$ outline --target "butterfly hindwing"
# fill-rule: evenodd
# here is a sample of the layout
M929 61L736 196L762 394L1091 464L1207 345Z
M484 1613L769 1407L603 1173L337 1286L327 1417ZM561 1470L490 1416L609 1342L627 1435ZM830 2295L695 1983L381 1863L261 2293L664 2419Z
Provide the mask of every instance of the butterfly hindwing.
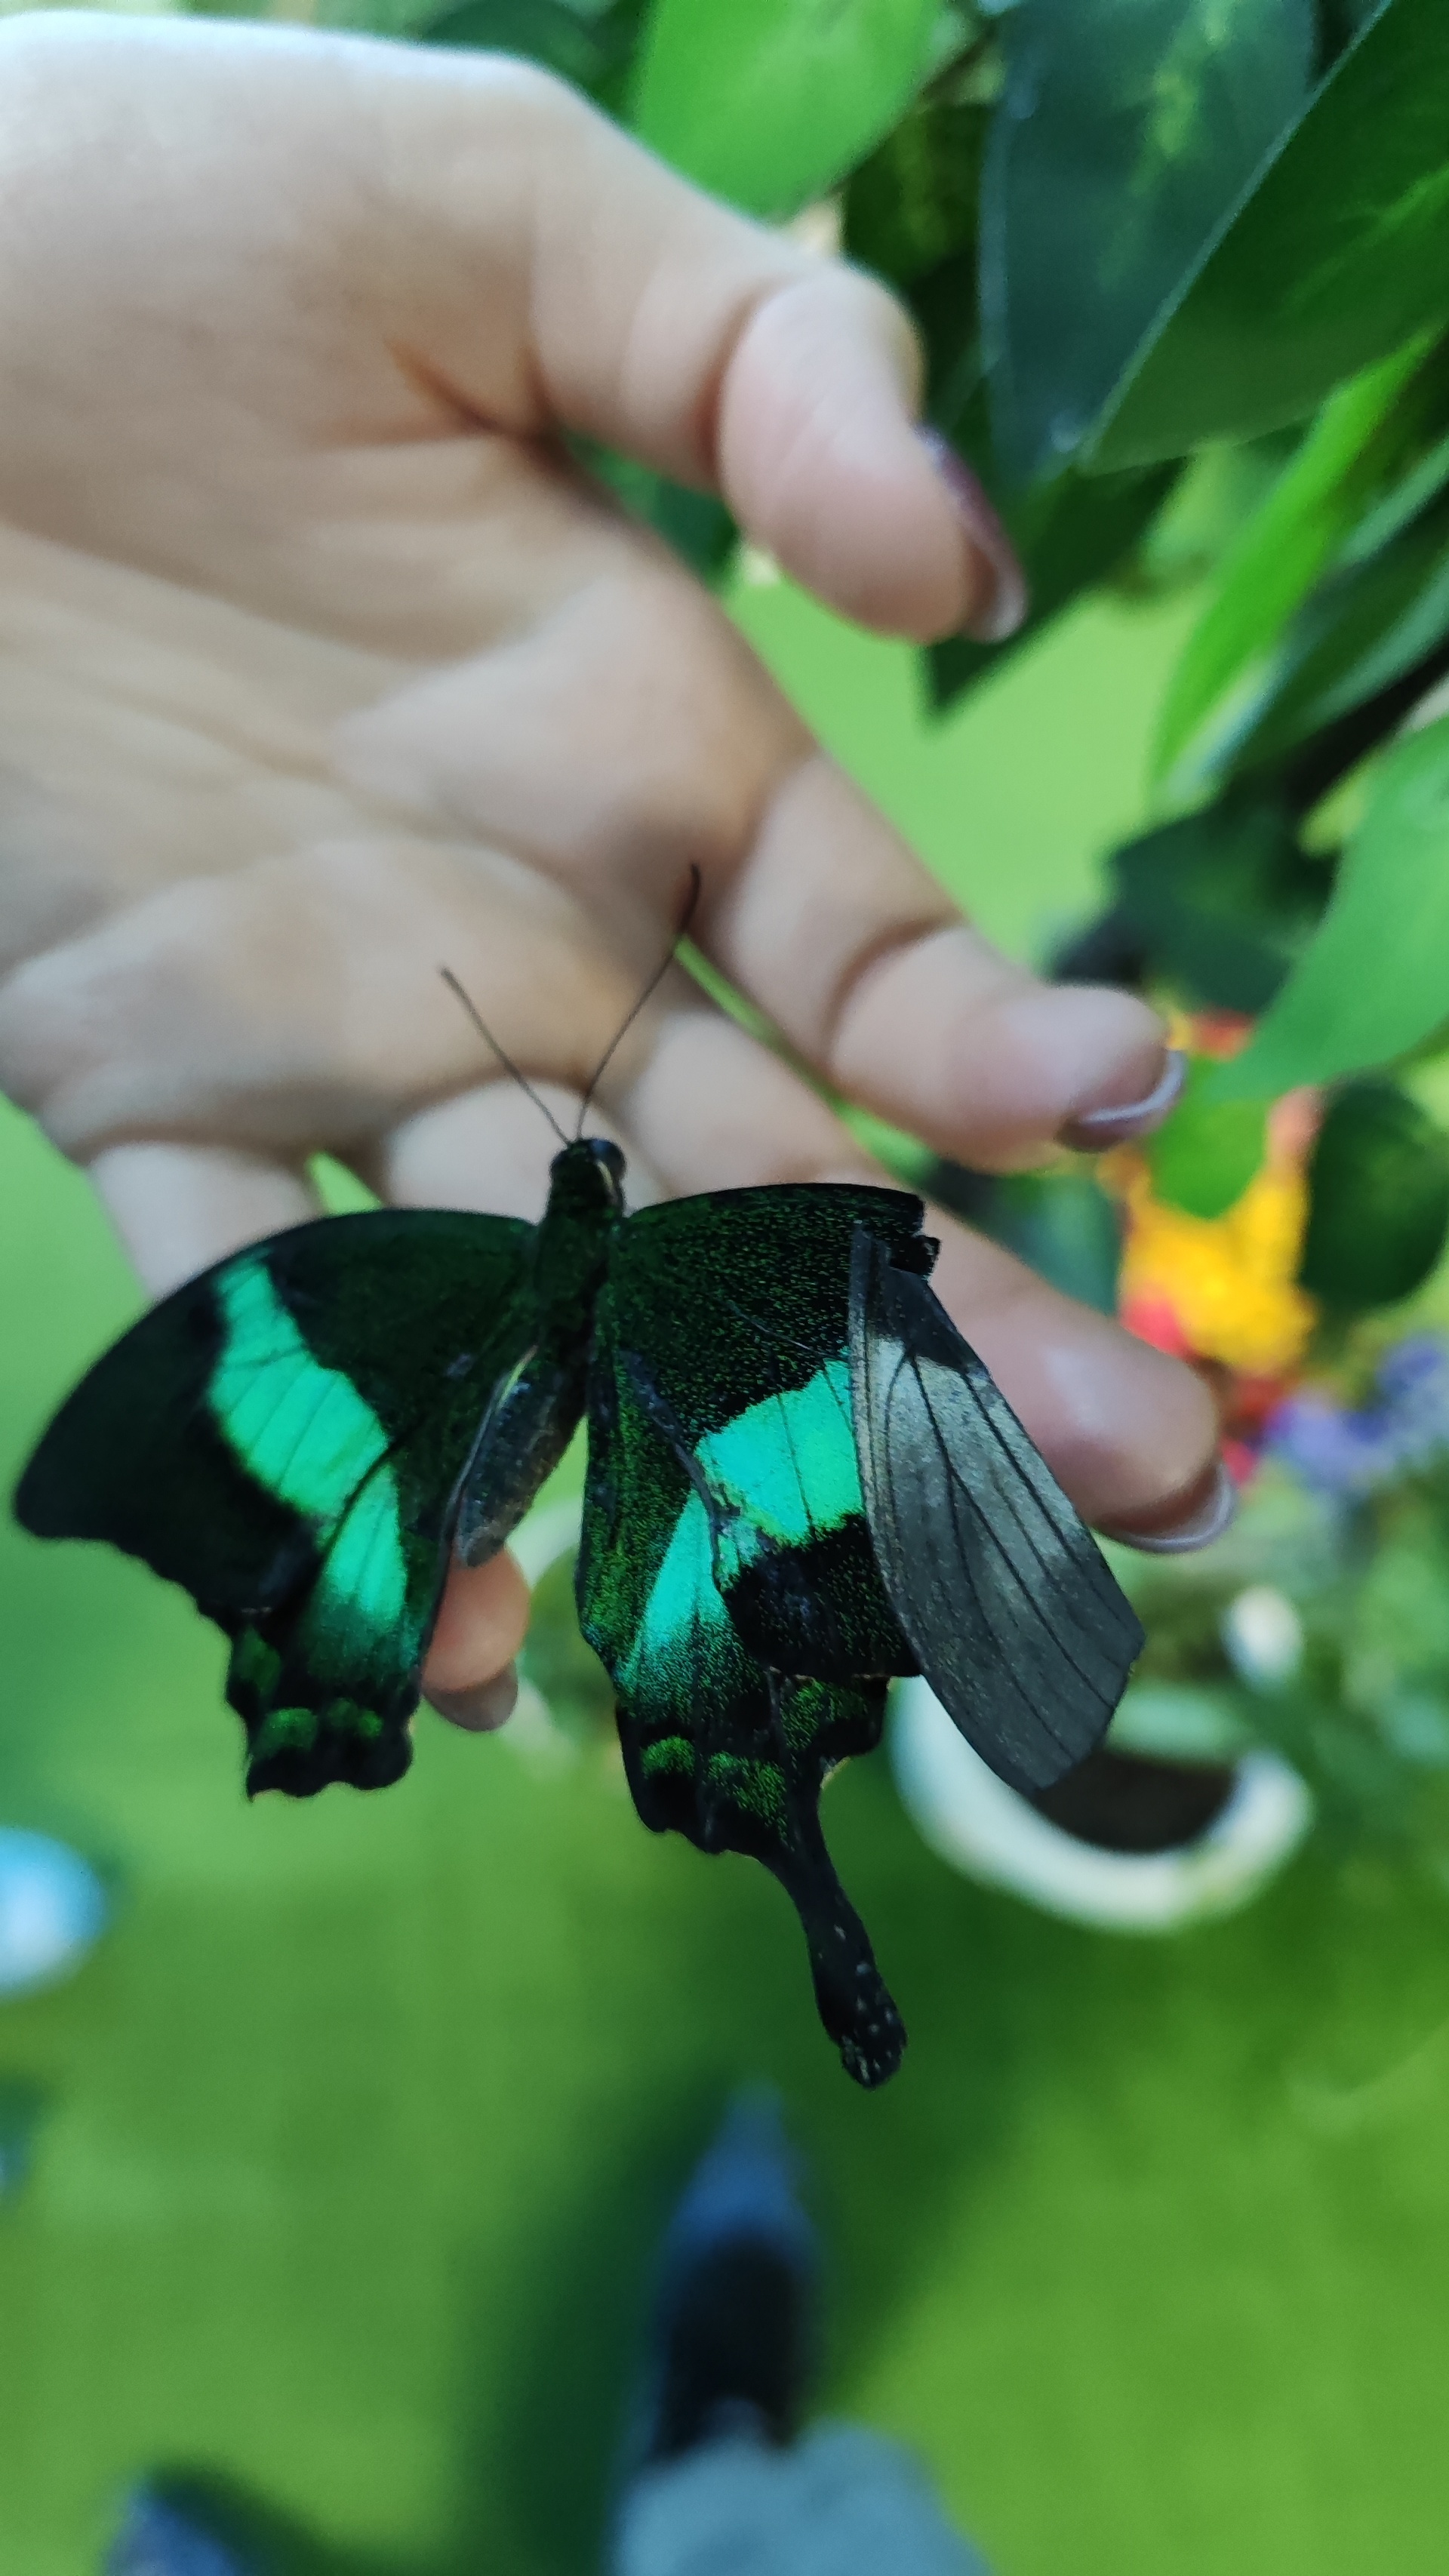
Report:
M877 1575L859 1480L849 1354L850 1249L860 1223L901 1258L921 1255L919 1201L887 1189L801 1185L722 1192L650 1208L632 1218L615 1243L607 1285L611 1337L635 1401L685 1466L709 1524L715 1579L738 1631L758 1658L773 1668L829 1680L915 1669Z
M897 1267L878 1238L861 1226L855 1233L851 1271L851 1344L855 1418L865 1503L877 1558L890 1600L926 1677L964 1735L1003 1778L1025 1792L1047 1787L1091 1751L1105 1731L1144 1639L1142 1630L1098 1548L976 1354L957 1332L923 1277Z
M859 1485L849 1367L849 1263L852 1228L866 1221L903 1255L918 1237L919 1203L895 1192L802 1187L720 1193L642 1211L617 1236L598 1310L589 1410L590 1468L578 1589L583 1628L614 1680L627 1769L644 1822L681 1831L703 1848L743 1850L764 1861L792 1894L805 1928L822 2016L860 2080L878 2083L897 2063L905 2035L826 1853L816 1808L823 1777L847 1755L878 1742L888 1673L915 1668L876 1572Z
M512 1220L450 1212L379 1211L304 1225L247 1250L177 1290L104 1356L54 1419L17 1492L18 1518L37 1535L108 1539L183 1586L233 1640L227 1695L248 1728L248 1785L308 1794L337 1778L372 1787L400 1776L410 1757L405 1729L445 1575L455 1496L493 1386L528 1347L530 1227Z

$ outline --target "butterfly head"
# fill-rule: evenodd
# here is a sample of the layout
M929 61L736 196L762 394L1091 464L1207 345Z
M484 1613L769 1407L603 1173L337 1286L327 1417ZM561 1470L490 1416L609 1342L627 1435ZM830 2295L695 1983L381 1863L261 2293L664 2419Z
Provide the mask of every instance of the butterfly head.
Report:
M623 1214L625 1158L620 1148L609 1139L595 1136L576 1138L554 1157L550 1169L550 1204L553 1209L582 1215L603 1212Z

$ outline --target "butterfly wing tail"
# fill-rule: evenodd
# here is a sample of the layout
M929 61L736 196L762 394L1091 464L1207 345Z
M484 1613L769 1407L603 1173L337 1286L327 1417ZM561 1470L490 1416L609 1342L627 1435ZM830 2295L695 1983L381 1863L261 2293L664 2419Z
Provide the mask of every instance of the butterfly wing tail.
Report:
M671 1721L650 1723L621 1694L616 1713L629 1786L642 1821L653 1831L678 1831L705 1853L736 1851L763 1862L788 1894L802 1922L819 2016L848 2073L867 2090L884 2083L898 2068L907 2039L901 2017L877 1967L864 1926L846 1896L830 1858L817 1812L822 1777L849 1754L871 1749L880 1737L885 1683L842 1687L767 1673L755 1666L745 1693L736 1690L725 1723L710 1728L715 1743L698 1744Z

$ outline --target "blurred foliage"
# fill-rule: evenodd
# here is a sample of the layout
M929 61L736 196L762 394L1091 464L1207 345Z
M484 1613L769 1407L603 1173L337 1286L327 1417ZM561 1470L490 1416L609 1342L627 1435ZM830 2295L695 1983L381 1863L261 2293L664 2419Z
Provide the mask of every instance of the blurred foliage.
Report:
M643 27L633 98L634 120L643 139L691 177L755 213L787 215L845 175L909 107L932 58L938 0L744 0L655 0Z
M1390 1063L1437 1037L1449 1012L1449 722L1442 718L1402 737L1379 763L1361 823L1349 840L1320 929L1273 1000L1249 1048L1216 1076L1219 1094L1269 1096L1302 1082L1334 1082Z
M1108 874L1117 899L1087 935L1071 942L1057 960L1057 973L1066 980L1144 980L1148 974L1186 1006L1255 1014L1268 1006L1315 928L1331 891L1330 871L1304 853L1284 805L1247 793L1230 797L1154 829L1113 853Z
M1148 1562L1114 1551L1114 1565L1148 1627L1148 1644L1123 1715L1131 1735L1130 1699L1144 1696L1157 1750L1201 1758L1204 1717L1210 1713L1219 1731L1218 1751L1251 1739L1281 1751L1312 1784L1328 1838L1340 1845L1385 1838L1449 1875L1449 1458L1442 1421L1417 1462L1382 1461L1357 1490L1334 1474L1304 1477L1270 1456L1232 1532L1201 1559ZM1255 1653L1256 1637L1266 1630L1277 1652Z
M613 1690L602 1664L583 1638L577 1620L574 1591L574 1553L571 1549L546 1568L534 1590L530 1628L520 1659L521 1678L540 1694L552 1724L567 1745L576 1750L601 1749L617 1759Z
M1345 1086L1331 1102L1318 1135L1309 1168L1310 1210L1299 1271L1301 1284L1331 1310L1350 1315L1397 1303L1421 1287L1441 1259L1449 1226L1449 1139L1418 1104L1392 1083L1363 1081ZM1226 1104L1220 1114L1252 1107L1252 1103Z
M1003 20L1006 75L985 158L980 274L984 356L992 379L994 428L1002 463L1016 481L1046 474L1082 449L1167 300L1177 292L1218 223L1279 137L1307 107L1316 34L1312 0L1114 0L1023 0Z
M1207 1221L1222 1217L1240 1200L1262 1164L1265 1151L1266 1116L1262 1103L1251 1100L1216 1102L1209 1095L1210 1067L1201 1059L1193 1061L1177 1111L1146 1144L1145 1155L1156 1200Z
M1114 1203L1089 1172L1079 1166L1069 1172L986 1175L941 1160L911 1179L931 1198L1005 1246L1063 1292L1109 1314L1115 1311L1121 1246L1121 1221Z

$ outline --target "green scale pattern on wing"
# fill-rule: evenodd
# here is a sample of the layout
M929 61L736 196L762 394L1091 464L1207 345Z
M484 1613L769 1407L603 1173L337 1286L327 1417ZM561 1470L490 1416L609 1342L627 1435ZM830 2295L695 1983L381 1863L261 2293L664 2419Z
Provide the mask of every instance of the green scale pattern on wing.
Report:
M380 1750L397 1693L397 1675L417 1669L437 1590L437 1538L404 1530L388 1432L345 1373L317 1361L272 1285L264 1260L241 1259L222 1275L215 1290L225 1338L206 1399L223 1437L250 1478L308 1524L320 1564L291 1628L285 1656L254 1627L243 1628L233 1651L228 1693L251 1720L251 1766L255 1775L276 1759L304 1758L329 1737ZM307 1692L302 1705L284 1704L295 1686Z
M578 1587L583 1628L614 1680L626 1766L640 1815L655 1830L676 1829L707 1851L734 1849L761 1859L785 1885L802 1915L823 2019L861 2080L879 2082L898 2060L903 2033L824 1847L817 1811L821 1783L838 1762L878 1742L887 1674L915 1669L878 1577L862 1507L852 1416L847 1341L851 1229L863 1222L895 1249L917 1238L920 1204L895 1192L804 1188L723 1193L646 1210L621 1231L598 1312L590 1402L590 1466ZM709 1332L697 1329L697 1282L710 1281Z
M371 1788L398 1778L411 1758L406 1722L417 1702L420 1667L444 1581L456 1490L493 1385L527 1347L532 1323L528 1288L533 1229L514 1220L442 1211L380 1211L294 1228L186 1283L101 1359L55 1418L25 1474L16 1501L23 1524L40 1535L107 1538L183 1586L233 1641L227 1695L248 1729L248 1787L309 1795L336 1779Z
M350 1247L325 1234L326 1276L296 1258L293 1237L227 1266L215 1283L224 1339L206 1398L220 1433L252 1481L299 1516L312 1540L312 1578L274 1617L245 1622L236 1630L227 1693L249 1730L248 1785L307 1793L338 1777L371 1787L398 1777L411 1759L406 1725L418 1699L419 1675L445 1577L456 1490L493 1383L520 1355L530 1324L521 1297L532 1231L499 1219L434 1213L421 1230L412 1222L356 1220L368 1232Z

